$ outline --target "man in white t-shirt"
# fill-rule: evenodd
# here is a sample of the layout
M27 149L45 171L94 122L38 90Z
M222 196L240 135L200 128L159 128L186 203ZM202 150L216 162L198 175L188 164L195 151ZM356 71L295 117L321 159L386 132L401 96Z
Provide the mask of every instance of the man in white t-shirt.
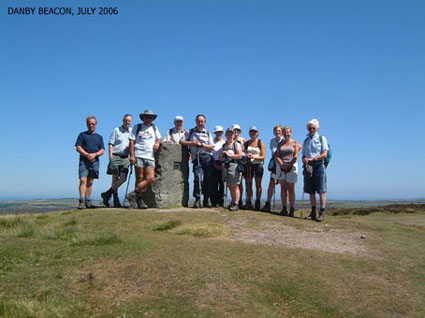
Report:
M156 119L157 115L151 110L145 110L145 112L139 115L139 116L143 123L140 123L134 126L129 136L130 142L130 160L131 164L135 165L136 181L135 190L127 195L127 199L131 207L144 209L149 208L142 199L141 194L149 185L155 181L155 165L154 152L158 151L162 140L159 130L152 122Z
M169 129L164 139L164 143L172 143L179 144L181 139L182 141L185 137L185 134L189 131L183 128L183 126L184 120L182 116L176 116L174 119L174 123L175 127Z

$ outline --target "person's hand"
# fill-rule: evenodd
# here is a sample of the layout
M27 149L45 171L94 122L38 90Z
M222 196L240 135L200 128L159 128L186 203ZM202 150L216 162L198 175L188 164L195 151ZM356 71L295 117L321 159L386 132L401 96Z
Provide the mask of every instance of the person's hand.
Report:
M136 158L134 156L130 156L130 162L133 166L136 162Z
M192 140L192 145L198 147L202 144L201 143L199 140L194 140L193 142Z
M160 147L160 143L155 143L153 147L154 152L157 152Z
M251 153L247 153L249 154L246 154L246 157L250 159L253 159L253 155Z
M87 156L87 157L90 162L94 162L96 158L96 154L94 153L89 153Z
M302 160L305 165L307 165L309 162L309 158L303 158Z

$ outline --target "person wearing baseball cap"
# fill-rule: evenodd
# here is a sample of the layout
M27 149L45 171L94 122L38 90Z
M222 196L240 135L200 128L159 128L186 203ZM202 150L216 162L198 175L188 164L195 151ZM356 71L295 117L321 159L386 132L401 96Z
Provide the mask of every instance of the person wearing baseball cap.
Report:
M242 130L239 124L233 124L233 126L231 128L235 134L235 141L239 143L241 145L243 154L244 156L244 150L245 152L244 146L246 139L240 135L242 131ZM241 182L239 183L240 199L238 203L239 208L242 208L243 202L242 204L243 188L243 183Z
M181 116L179 115L174 117L174 127L169 129L164 139L164 143L172 143L179 144L181 139L182 141L188 131L188 130L183 128L184 120L185 119Z

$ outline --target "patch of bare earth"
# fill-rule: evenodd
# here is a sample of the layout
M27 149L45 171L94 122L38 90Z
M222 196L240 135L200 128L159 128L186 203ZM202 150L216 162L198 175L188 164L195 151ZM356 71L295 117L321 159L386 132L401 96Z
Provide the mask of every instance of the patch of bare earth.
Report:
M325 224L320 224L308 228L300 229L274 221L262 222L254 228L248 227L248 221L243 219L231 219L226 225L231 232L235 240L255 244L260 244L278 246L283 246L291 248L300 248L338 253L346 253L364 256L368 254L361 238L361 234L349 232L339 229L334 229L330 226Z

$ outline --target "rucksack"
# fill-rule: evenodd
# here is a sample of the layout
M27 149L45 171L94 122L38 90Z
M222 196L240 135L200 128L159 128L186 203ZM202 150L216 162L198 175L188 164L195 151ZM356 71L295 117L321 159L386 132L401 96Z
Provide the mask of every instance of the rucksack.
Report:
M324 160L324 163L326 169L331 160L332 156L332 150L329 143L328 142L328 147L327 156ZM322 135L319 135L319 137L321 144L323 143L322 139ZM304 140L303 145L304 148L305 146L305 144L308 139L308 137Z
M135 136L137 139L137 136L140 131L142 127L142 123L138 123L136 126L136 132ZM155 125L155 124L151 124L152 128L153 127L154 131L155 133L157 129Z
M187 139L186 140L186 141L190 141L192 136L196 129L196 126L195 128L191 128L189 131L189 135ZM209 131L205 129L205 133L212 138L212 136ZM190 146L189 148L189 153L190 151Z
M245 142L243 146L244 146L244 151L246 151L251 143L250 141L252 140L249 140ZM257 145L261 153L262 143L261 139L258 139Z

